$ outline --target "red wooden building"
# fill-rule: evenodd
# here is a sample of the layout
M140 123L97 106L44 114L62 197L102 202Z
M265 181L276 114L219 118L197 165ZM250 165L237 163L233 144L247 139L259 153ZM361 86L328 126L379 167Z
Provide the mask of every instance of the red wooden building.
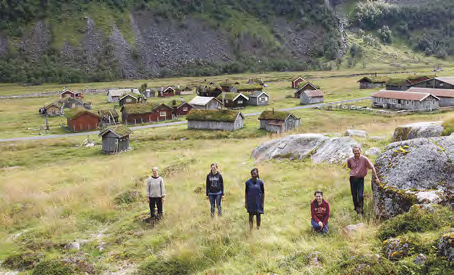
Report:
M71 109L65 112L65 116L67 117L67 127L73 131L76 132L93 130L97 129L100 121L100 117L96 114L91 112L88 110L80 108L74 108L76 109Z
M173 111L173 115L180 116L184 116L188 114L190 110L192 110L193 106L189 104L183 100L173 100L169 102L168 106L172 107Z
M174 96L175 94L175 89L172 87L161 87L161 91L159 92L159 96L161 97Z
M78 93L69 90L65 90L61 93L61 97L62 99L68 97L75 98L79 98L79 99L83 98L83 96L81 92L76 92Z
M292 80L292 88L293 88L297 89L300 83L305 81L305 79L300 76L297 77L293 79Z
M131 124L137 124L155 122L172 119L172 108L164 104L152 104L149 103L145 104L128 104L123 106L121 110L122 114L122 119L124 123Z

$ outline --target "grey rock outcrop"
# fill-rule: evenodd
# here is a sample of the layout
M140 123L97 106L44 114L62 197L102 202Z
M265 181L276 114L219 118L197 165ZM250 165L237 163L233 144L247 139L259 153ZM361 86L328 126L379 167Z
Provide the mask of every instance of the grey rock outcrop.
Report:
M414 259L414 263L415 263L422 266L423 265L424 265L427 260L427 258L424 254L420 254Z
M321 134L299 134L297 135L292 135L282 138L272 140L262 144L252 151L252 157L259 161L276 158L303 159L310 157L315 163L319 163L323 162L328 163L337 163L346 162L348 157L352 156L351 147L359 143L348 137L335 137L331 138Z
M395 260L400 259L408 255L413 245L411 242L397 238L387 239L383 244L383 252L385 256L389 259Z
M367 132L362 130L348 129L347 131L346 129L345 136L349 136L351 137L355 136L360 137L367 138L368 136Z
M381 149L380 149L376 147L373 147L365 151L365 155L370 156L379 156L381 153Z
M409 124L397 127L394 132L392 142L401 141L418 138L440 137L443 130L442 121L438 121L436 122L422 122Z
M351 235L356 232L364 229L364 223L360 223L358 224L348 225L344 228L344 232L348 235Z
M446 257L446 259L451 263L454 259L454 231L452 228L451 231L444 234L443 235L440 239L438 243L438 255Z
M384 153L376 160L375 166L381 182L380 185L372 181L374 200L374 209L377 217L385 218L389 218L408 211L412 205L416 204L439 203L444 203L449 201L454 187L454 169L453 165L454 157L454 137L439 137L437 138L421 138L398 142L391 143L384 149Z

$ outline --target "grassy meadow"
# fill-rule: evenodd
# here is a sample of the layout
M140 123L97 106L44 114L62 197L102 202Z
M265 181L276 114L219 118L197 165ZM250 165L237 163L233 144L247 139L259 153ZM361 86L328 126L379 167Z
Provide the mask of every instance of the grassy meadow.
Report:
M187 130L185 125L137 130L131 136L131 145L135 150L112 156L102 154L99 136L89 136L98 144L93 147L78 147L86 137L0 143L0 259L3 263L0 275L9 268L24 274L43 274L36 271L54 260L65 260L74 269L59 272L98 274L156 274L158 269L164 274L347 274L344 264L354 256L380 254L382 245L377 237L382 221L376 220L373 213L370 174L365 180L365 216L358 216L353 210L348 180L348 169L340 165L317 164L307 161L273 160L257 163L250 156L252 150L262 143L278 137L258 129L257 117L247 117L243 129L233 132ZM366 130L370 136L379 136L379 139L357 139L365 150L372 147L384 148L389 142L395 126L417 121L434 121L446 119L451 113L423 114L390 118L354 112L302 109L294 112L301 120L301 126L290 133L343 133L350 128ZM31 128L43 123L37 111L41 105L55 98L34 98L30 99L0 99L0 138L37 135ZM262 217L262 229L250 232L244 202L244 183L250 176L250 169L258 167L266 189L265 213ZM165 181L167 194L164 204L164 219L153 226L142 221L149 215L145 194L146 177L150 176L152 166L158 166ZM209 213L209 204L204 193L204 181L212 162L218 163L225 182L225 198L223 202L223 216L212 220ZM367 96L375 90L358 90L357 77L340 78L316 79L312 82L326 92L326 102ZM325 199L331 204L330 233L323 236L310 231L310 202L316 189L323 190ZM297 107L298 100L287 96L293 94L289 81L283 82L268 82L266 90L272 96L272 108ZM95 108L111 106L103 95L88 95L85 99L94 103ZM343 229L346 225L364 222L364 229L352 235L345 234ZM61 118L50 118L51 133L64 133L60 126L65 121ZM449 225L444 224L426 234L437 237L448 229ZM152 87L156 83L194 81L182 78L146 82ZM70 242L80 242L80 250L64 248ZM272 73L261 77L271 79L283 77L283 73ZM241 111L245 113L260 111L263 107L249 107ZM118 83L119 86L139 85L144 81ZM311 261L311 253L318 253L318 264ZM10 85L1 85L0 92L6 94ZM378 268L375 274L390 274L384 266L382 273ZM321 72L309 72L304 74L321 76ZM248 75L233 76L239 79L247 79ZM117 85L117 83L106 83L94 85ZM341 72L328 72L333 75Z

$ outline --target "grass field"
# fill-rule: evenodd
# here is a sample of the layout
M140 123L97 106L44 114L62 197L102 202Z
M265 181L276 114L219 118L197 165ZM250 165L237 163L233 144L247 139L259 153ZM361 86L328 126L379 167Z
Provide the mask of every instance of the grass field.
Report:
M252 150L261 143L277 137L258 129L257 117L246 117L245 128L234 132L187 130L185 125L141 130L131 135L132 151L112 156L102 154L99 137L90 136L98 144L93 147L78 147L86 137L75 137L37 141L0 143L0 260L24 274L31 274L38 263L60 259L75 262L79 272L83 270L90 274L152 274L158 267L170 274L186 274L181 270L193 274L341 274L346 271L341 266L353 256L381 253L381 242L377 237L382 222L374 219L369 175L366 179L365 202L365 216L358 216L353 210L348 182L348 170L341 165L314 164L309 161L275 160L257 163L250 156ZM332 112L312 109L294 111L301 120L301 126L290 133L343 133L350 128L367 130L370 136L380 136L382 140L358 138L365 150L372 147L384 148L389 142L395 126L417 121L438 121L452 115L448 113L415 115L389 118L345 111ZM1 120L0 137L29 136L37 133L26 129L38 127L43 121L37 111L39 107L55 98L0 99ZM266 187L265 213L260 231L249 232L244 204L244 183L250 176L249 171L257 166ZM148 216L148 206L144 197L146 178L150 175L152 166L158 166L166 183L167 195L164 204L165 218L153 227L141 221ZM217 162L224 177L226 194L223 203L223 217L210 220L209 205L204 193L204 181L211 162ZM366 96L374 90L357 90L357 78L316 79L312 81L326 92L326 102ZM309 205L315 189L322 189L331 205L330 232L326 237L311 232ZM299 100L286 97L292 93L288 82L269 82L267 89L273 100L271 107L279 108L297 106ZM342 231L344 225L360 223L365 223L365 229L349 237ZM85 99L94 102L95 108L111 106L102 95L89 96ZM51 118L51 133L63 133L59 125L65 121L61 118ZM450 228L449 224L426 233L435 238ZM319 252L319 268L309 262L309 253ZM65 245L75 241L81 244L80 250L65 249ZM141 82L97 84L104 85L139 86ZM163 79L158 83L192 81L188 79ZM246 113L264 110L258 107L241 110ZM266 78L284 77L279 73L262 76ZM0 87L3 93L12 84ZM302 74L321 75L318 71ZM230 76L245 79L248 75Z

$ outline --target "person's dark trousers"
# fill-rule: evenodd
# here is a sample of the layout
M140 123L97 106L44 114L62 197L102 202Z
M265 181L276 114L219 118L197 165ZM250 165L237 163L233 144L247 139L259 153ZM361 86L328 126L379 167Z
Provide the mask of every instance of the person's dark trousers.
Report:
M150 202L149 204L151 216L152 219L160 219L162 216L163 209L162 204L162 198L160 197L150 197ZM157 214L156 216L155 207L157 207Z
M324 234L328 232L329 229L328 224L328 223L324 225L325 226L321 229L318 223L313 219L311 219L311 223L312 225L315 230Z
M364 182L364 178L360 178L350 177L350 183L351 191L353 202L355 209L358 213L362 214L363 208L363 202Z
M222 209L221 205L222 195L218 194L220 195L209 195L209 198L211 206L211 215L214 216L215 210L215 205L218 209L218 215L221 216L222 214Z

